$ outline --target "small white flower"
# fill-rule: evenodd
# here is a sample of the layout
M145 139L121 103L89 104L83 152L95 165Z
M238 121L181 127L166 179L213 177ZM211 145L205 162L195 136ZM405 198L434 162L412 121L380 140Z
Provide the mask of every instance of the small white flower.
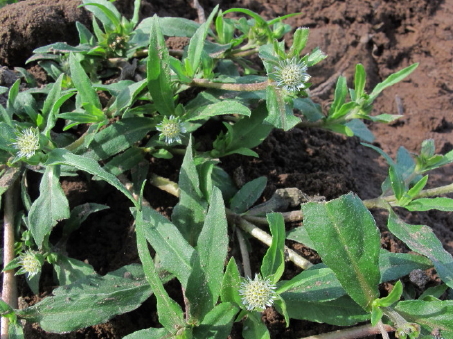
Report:
M29 278L30 278L37 274L41 271L42 263L43 265L43 260L42 255L41 255L30 250L27 251L20 255L20 263L21 267L16 274L17 275L26 273L28 277Z
M165 139L166 144L170 144L174 142L181 142L181 134L185 133L186 129L178 118L172 115L168 119L165 115L162 122L156 126L156 129L161 132L159 138L160 139Z
M29 128L17 133L16 141L12 144L14 148L18 149L17 158L31 158L39 149L39 133L37 127L36 129L32 128Z
M263 279L260 275L256 274L254 281L249 277L241 283L241 288L239 292L242 297L242 302L245 307L249 310L264 310L268 306L272 306L273 302L277 297L275 292L276 286L271 283L269 279Z
M302 61L295 57L294 58L282 60L280 61L278 66L275 66L275 70L270 74L277 82L277 87L281 88L289 92L294 93L306 87L306 82L310 79L310 75L306 73L307 69L307 65Z

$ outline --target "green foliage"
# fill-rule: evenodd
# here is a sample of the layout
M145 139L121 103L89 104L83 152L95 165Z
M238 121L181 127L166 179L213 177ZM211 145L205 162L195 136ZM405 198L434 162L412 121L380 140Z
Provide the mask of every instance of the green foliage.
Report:
M302 205L303 225L285 232L287 216L271 199L258 207L267 213L265 219L251 212L268 185L264 176L237 187L222 166L222 158L230 155L258 157L256 149L275 128L286 130L302 127L323 128L371 142L374 137L362 120L388 123L400 117L387 114L372 115L373 102L383 90L407 77L416 69L417 63L390 75L367 94L365 67L358 63L351 90L345 77L338 77L332 102L326 112L310 98L310 68L327 57L318 47L302 55L309 39L309 28L297 28L292 34L292 44L287 47L282 37L293 29L282 22L293 14L267 21L249 9L234 8L223 12L216 7L203 24L181 18L147 18L138 23L140 0L135 0L133 18L126 20L109 0L83 0L82 6L93 14L93 32L78 22L79 46L59 42L38 48L29 62L38 61L54 81L39 89L25 70L19 70L28 84L24 89L19 79L9 88L0 88L8 97L5 107L0 105L0 194L7 195L16 180L21 182L22 209L17 214L16 256L4 269L20 268L16 273L27 273L31 289L37 294L43 261L53 266L56 287L51 296L26 309L16 310L0 301L1 314L9 320L12 338L22 337L22 320L39 323L45 331L62 333L97 324L138 307L154 293L160 328L142 329L124 338L227 338L235 321L241 321L244 339L271 338L259 312L272 305L283 316L288 327L292 318L347 327L362 322L393 324L399 336L412 338L440 330L444 338L453 338L453 325L451 319L452 257L427 225L409 225L398 216L394 206L411 211L453 211L452 198L432 196L453 192L450 186L427 190L428 172L453 162L453 151L439 156L432 140L424 141L417 156L400 147L395 161L374 145L368 145L384 157L390 166L379 197L364 201L351 192L328 202L308 201ZM89 264L67 256L66 242L90 215L109 207L89 202L71 209L60 183L61 177L79 174L114 187L127 198L135 227L140 265L129 265L100 277ZM368 208L388 209L388 230L416 253L391 253L380 248L380 232ZM442 284L426 290L417 300L414 290L399 281L415 270L422 270L435 267ZM179 197L169 219L146 202L144 192L150 183ZM285 246L285 240L297 241L317 251L322 260L321 265L301 264ZM156 160L180 165L177 184L149 172ZM247 264L248 251L258 253L241 231L258 238L270 247L253 269ZM42 173L37 197L33 198L27 187L25 169ZM170 36L191 38L185 50L169 50L165 40ZM181 296L174 301L164 285L173 278L181 285ZM285 266L288 258L305 270L294 276ZM395 284L388 296L380 296L379 283ZM25 271L26 258L37 259L35 272ZM279 196L285 207L300 205L301 193L294 205ZM236 19L224 17L231 12L247 16ZM252 223L268 225L269 235ZM52 233L55 226L61 224L61 231Z

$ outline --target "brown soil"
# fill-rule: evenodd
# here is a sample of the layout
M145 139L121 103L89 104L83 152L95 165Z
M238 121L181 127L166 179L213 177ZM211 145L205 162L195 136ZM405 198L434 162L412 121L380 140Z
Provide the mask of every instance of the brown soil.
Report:
M418 152L422 141L428 138L435 139L437 152L444 153L453 149L453 117L453 32L451 26L453 11L453 0L396 0L378 1L350 0L340 1L318 0L305 1L281 0L206 0L201 2L207 13L218 3L223 10L233 7L246 7L270 19L289 13L301 12L301 15L287 20L293 27L304 26L311 28L308 49L318 46L330 57L311 70L314 89L335 74L342 74L352 81L356 63L363 63L368 75L368 88L371 88L390 74L417 61L421 65L408 79L386 91L377 99L374 112L396 114L403 111L405 116L391 125L369 124L376 137L375 144L394 157L399 146L404 146L411 152ZM262 199L268 199L277 187L297 187L311 195L319 194L331 199L352 191L364 199L378 196L387 170L383 162L374 151L362 146L357 138L348 138L317 129L301 129L288 132L274 131L264 143L257 148L260 159L234 156L222 160L223 167L231 173L240 166L246 181L264 175L268 177L269 184ZM93 214L71 238L68 246L69 256L91 263L99 274L103 274L138 260L127 202L111 188L77 178L64 180L63 185L73 206L87 201L110 205L109 210ZM75 9L79 1L65 0L31 0L0 9L0 66L22 66L34 48L57 41L65 41L71 44L77 44L77 35L74 24L76 20L87 23L87 15L83 9ZM154 303L152 298L135 311L114 318L108 323L81 330L76 333L59 335L45 333L36 326L27 326L26 338L120 338L136 330L156 325L156 318L153 314ZM302 321L293 321L287 330L282 318L270 309L263 316L274 338L298 338L333 330L334 327ZM428 212L407 215L408 222L430 225L447 250L453 254L453 214L444 212ZM180 16L196 20L197 14L187 1L143 0L141 15L146 17L156 13L160 16ZM175 203L175 199L151 187L146 193L153 207L167 213ZM383 235L382 241L383 247L396 252L408 251L401 243L385 231L384 218L377 210L375 214ZM449 184L453 178L453 166L433 172L432 185ZM177 167L157 161L151 165L153 173L176 177ZM117 0L116 4L125 15L131 17L133 0ZM26 302L34 302L42 296L33 296L24 285L22 291ZM331 88L317 99L323 106L327 105L332 94ZM53 283L50 277L42 282L42 292L50 293ZM293 247L305 256L314 256L311 251L299 245ZM240 324L234 328L231 338L240 338ZM429 272L429 285L436 283L435 272Z

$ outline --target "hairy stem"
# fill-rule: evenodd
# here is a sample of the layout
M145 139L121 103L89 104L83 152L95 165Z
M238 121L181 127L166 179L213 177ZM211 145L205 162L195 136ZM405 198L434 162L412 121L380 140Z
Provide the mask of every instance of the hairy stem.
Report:
M240 84L238 83L229 83L215 82L205 79L193 79L189 86L198 87L210 88L226 90L233 91L241 91L252 92L265 89L272 83L268 80L257 83Z
M380 326L372 326L369 324L367 325L359 326L336 331L317 335L307 337L299 338L302 339L350 339L361 338L381 333L381 329ZM382 325L383 329L388 332L395 331L392 327L388 325Z
M430 197L451 193L453 193L453 184L443 186L424 190L423 190L417 195L413 198L416 199ZM393 206L397 205L397 200L394 194L390 196L382 197L372 199L364 200L363 202L368 209L373 208L383 208L382 202L386 202Z
M16 179L5 193L4 216L4 231L3 262L5 266L14 259L14 225L16 202L17 181ZM16 280L14 270L8 270L3 273L2 299L14 309L18 308L18 300ZM1 321L1 339L8 339L9 326L8 319L2 316Z

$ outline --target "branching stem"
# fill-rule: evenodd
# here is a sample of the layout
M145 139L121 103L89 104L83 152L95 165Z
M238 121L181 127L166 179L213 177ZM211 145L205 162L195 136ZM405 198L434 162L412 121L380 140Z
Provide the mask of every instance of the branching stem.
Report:
M226 208L226 212L227 218L230 223L238 225L240 228L270 247L272 242L272 238L269 234L243 218L239 215ZM173 182L168 179L153 174L150 179L151 184L177 197L179 196L179 189L177 184ZM307 269L314 265L298 254L296 252L285 246L285 251L287 258L295 264L303 269Z

